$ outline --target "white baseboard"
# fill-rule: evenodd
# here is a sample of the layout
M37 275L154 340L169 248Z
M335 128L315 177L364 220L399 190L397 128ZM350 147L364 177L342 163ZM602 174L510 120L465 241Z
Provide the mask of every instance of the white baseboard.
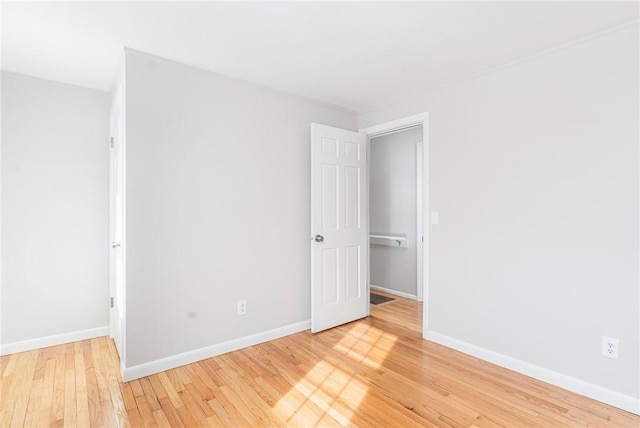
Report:
M310 329L310 320L307 320L282 327L217 344L156 360L123 369L122 374L123 381L126 382L157 373L216 356L283 337L306 330Z
M20 352L24 352L47 347L65 344L78 341L109 335L109 327L107 326L77 331L49 336L17 342L9 343L0 345L0 356L8 355Z
M370 289L384 292L390 294L409 299L413 300L417 300L417 296L415 295L410 294L391 289L386 288L371 284L370 285Z
M602 402L635 414L640 414L640 399L630 396L599 386L529 363L492 351L428 330L424 335L425 339L429 340L464 353L531 377Z

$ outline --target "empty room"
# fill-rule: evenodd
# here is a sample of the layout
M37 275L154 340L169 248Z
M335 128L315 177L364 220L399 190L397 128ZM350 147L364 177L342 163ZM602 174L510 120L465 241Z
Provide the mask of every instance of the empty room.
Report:
M1 6L0 163L0 427L212 427L341 426L376 427L640 427L640 3L636 1L214 2L56 2L2 1Z

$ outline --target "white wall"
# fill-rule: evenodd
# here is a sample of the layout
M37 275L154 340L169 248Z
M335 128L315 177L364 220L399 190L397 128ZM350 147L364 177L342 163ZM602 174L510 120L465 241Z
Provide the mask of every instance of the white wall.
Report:
M108 326L108 126L109 94L103 92L2 72L2 262L1 341L2 345Z
M310 315L310 124L316 122L354 130L357 124L356 115L168 61L132 52L126 55L127 203L127 324L126 363L130 367L307 320ZM247 299L248 314L236 316L237 299Z
M416 225L417 221L416 190L416 143L422 141L422 126L370 139L369 204L370 210L369 214L371 234L397 234L407 234L407 248L371 244L370 248L370 284L413 296L417 296L417 254Z
M639 307L639 115L638 24L430 93L423 93L360 117L360 128L426 111L430 112L430 209L440 213L440 225L431 226L430 258L429 329L436 333L575 378L633 398L640 396ZM620 339L620 360L601 357L601 337L605 335Z

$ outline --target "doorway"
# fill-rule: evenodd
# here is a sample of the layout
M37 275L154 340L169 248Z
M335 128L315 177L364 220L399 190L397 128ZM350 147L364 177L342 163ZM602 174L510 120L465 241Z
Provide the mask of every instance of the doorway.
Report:
M371 231L369 227L369 139L419 126L422 133L422 152L415 157L422 160L422 179L417 179L414 194L422 196L422 203L415 202L416 214L416 300L422 293L422 337L428 330L428 228L425 228L424 213L428 212L428 162L428 115L424 113L363 129L356 132L315 123L311 124L311 329L314 333L356 320L370 315L370 268L369 249ZM397 240L401 246L406 237L391 235L380 238ZM422 245L417 245L419 235ZM421 288L418 282L421 277L422 283Z
M422 301L422 222L417 220L422 217L421 175L422 171L422 124L413 127L374 136L369 139L369 173L370 287L373 292L380 292L412 300Z
M424 215L429 212L428 177L428 113L424 113L362 129L360 133L367 135L369 156L368 175L368 190L370 199L368 218L370 240L369 283L370 291L380 290L384 294L422 301L422 336L428 331L428 259L429 228Z

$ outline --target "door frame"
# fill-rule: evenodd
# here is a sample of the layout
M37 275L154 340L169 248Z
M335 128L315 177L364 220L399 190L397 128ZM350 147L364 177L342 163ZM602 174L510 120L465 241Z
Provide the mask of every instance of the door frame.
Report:
M418 208L419 216L417 220L417 237L422 230L423 241L420 252L420 245L417 252L422 261L418 263L418 270L422 280L422 289L417 291L417 297L421 294L423 307L422 334L424 338L428 330L429 280L429 235L430 231L428 217L430 211L429 196L429 118L428 111L418 114L360 129L359 132L367 136L367 149L370 154L370 141L372 137L399 131L416 126L422 125L422 171L416 172L422 175L422 179L417 188L418 205L421 196L422 204ZM367 287L370 288L370 263L367 259ZM369 192L369 168L367 168L367 182L366 191ZM367 222L369 227L369 209L367 205ZM369 315L370 304L367 309Z
M120 185L121 211L121 222L120 251L122 275L121 294L119 299L122 304L120 309L123 315L121 321L117 322L115 314L117 302L114 302L114 307L109 306L109 337L115 340L119 339L117 345L120 363L120 373L123 377L126 364L126 132L124 83L121 78L114 88L110 113L110 138L118 147L119 156L117 156L113 146L109 145L109 234L109 296L110 300L117 297L117 288L115 271L116 265L116 257L111 244L116 238L115 224L116 208L114 203L117 192L116 186ZM119 168L119 184L114 181L115 171L117 164Z

